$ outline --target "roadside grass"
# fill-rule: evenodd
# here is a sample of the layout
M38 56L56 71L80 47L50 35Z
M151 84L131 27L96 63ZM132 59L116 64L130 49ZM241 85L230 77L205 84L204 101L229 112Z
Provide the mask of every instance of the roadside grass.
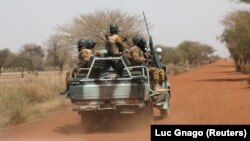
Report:
M65 86L65 74L52 73L48 73L39 73L38 75L28 74L23 78L17 77L13 77L13 75L5 76L0 76L0 128L5 127L21 124L29 121L41 118L47 117L57 111L59 111L66 107L67 100L63 99L62 96L59 96L59 92L64 90Z

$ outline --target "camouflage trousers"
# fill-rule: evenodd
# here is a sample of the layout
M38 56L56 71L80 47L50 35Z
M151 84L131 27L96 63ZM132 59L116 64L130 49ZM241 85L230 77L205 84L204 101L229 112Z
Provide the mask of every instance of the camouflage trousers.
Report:
M164 70L159 68L153 67L148 67L149 73L151 74L152 78L154 81L159 81L157 82L162 83L165 79L165 75Z

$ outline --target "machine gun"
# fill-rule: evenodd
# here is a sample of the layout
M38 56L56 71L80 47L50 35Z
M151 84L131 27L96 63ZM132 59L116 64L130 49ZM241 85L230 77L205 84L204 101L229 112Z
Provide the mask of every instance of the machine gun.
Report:
M153 66L158 68L162 68L162 63L160 62L160 58L159 57L155 51L154 46L153 48L153 43L151 35L150 35L146 19L144 12L143 13L144 19L147 31L149 38L149 47L150 53L152 57L153 61Z

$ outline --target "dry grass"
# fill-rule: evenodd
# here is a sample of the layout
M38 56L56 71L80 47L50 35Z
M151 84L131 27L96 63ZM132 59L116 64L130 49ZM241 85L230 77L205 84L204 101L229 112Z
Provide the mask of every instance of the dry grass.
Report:
M20 75L12 74L7 74L0 77L0 91L1 89L0 96L0 127L5 127L7 126L20 124L32 120L39 118L47 117L51 112L49 111L57 111L64 107L65 101L62 97L58 95L60 91L63 91L65 87L65 74L51 73L39 73L38 75L26 74L24 78L21 78Z

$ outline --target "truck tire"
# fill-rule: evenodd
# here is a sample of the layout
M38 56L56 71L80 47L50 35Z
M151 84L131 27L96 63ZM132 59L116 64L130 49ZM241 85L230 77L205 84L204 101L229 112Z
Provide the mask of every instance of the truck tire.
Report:
M168 113L169 114L167 109L160 109L160 118L163 119L168 117Z
M153 115L153 104L151 102L147 102L146 104L145 102L145 106L143 110L142 111L141 115L141 119L145 125L146 123L147 125L152 123L153 121L154 116Z
M91 113L87 112L81 112L81 125L84 133L89 133L93 131L94 129L93 122L94 124L94 119Z

